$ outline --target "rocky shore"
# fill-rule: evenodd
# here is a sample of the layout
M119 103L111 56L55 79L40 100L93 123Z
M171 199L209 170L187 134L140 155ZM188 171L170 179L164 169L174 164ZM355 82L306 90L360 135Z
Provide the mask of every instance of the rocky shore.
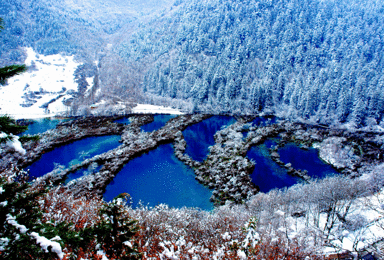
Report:
M178 132L183 130L188 126L199 122L209 117L206 115L192 115L180 116L170 120L162 129L148 133L140 130L140 126L148 123L153 120L153 116L149 115L144 115L140 116L135 116L131 117L131 123L126 126L122 133L122 144L117 148L84 161L67 169L54 171L39 179L39 182L43 182L57 183L65 179L67 175L80 169L89 167L92 164L102 165L100 171L93 174L84 176L68 183L67 187L73 190L75 194L90 194L100 196L104 193L106 187L109 183L123 167L127 163L132 159L154 149L159 145L173 142Z
M211 115L180 115L168 121L166 125L160 129L149 133L141 131L140 127L153 121L153 115L131 115L129 124L125 125L113 122L120 117L98 117L77 119L62 123L55 128L40 135L40 140L27 142L24 146L27 152L25 156L11 151L5 151L1 154L0 171L13 167L24 168L40 158L42 154L57 147L91 136L112 135L121 135L121 145L114 149L86 160L81 163L66 169L57 169L36 180L36 185L43 183L56 184L62 183L69 174L88 167L99 170L69 182L66 186L77 194L96 196L102 196L106 187L127 162L153 149L162 144L173 143L176 157L195 170L196 180L214 190L211 199L216 206L227 202L242 203L249 199L258 192L257 186L252 182L250 175L257 166L245 156L250 147L262 144L265 140L273 138L277 144L269 149L269 156L290 174L299 177L306 182L312 181L305 170L294 169L290 163L285 164L280 159L278 150L287 143L294 143L304 149L311 147L318 149L320 158L331 165L341 173L347 176L354 177L361 175L369 167L383 163L384 133L351 132L279 120L275 123L258 126L251 123L256 117L243 117L237 118L237 122L215 133L215 144L210 147L210 151L204 162L194 161L185 151L187 144L183 136L182 131L191 125L202 121Z
M26 151L26 155L22 155L14 151L7 149L0 154L0 171L3 171L13 165L20 168L24 168L39 159L43 153L45 153L57 147L92 136L115 135L122 135L125 126L114 123L115 117L93 117L91 118L84 118L76 119L61 123L54 129L46 131L45 133L39 135L40 139L41 140L28 142L22 145Z

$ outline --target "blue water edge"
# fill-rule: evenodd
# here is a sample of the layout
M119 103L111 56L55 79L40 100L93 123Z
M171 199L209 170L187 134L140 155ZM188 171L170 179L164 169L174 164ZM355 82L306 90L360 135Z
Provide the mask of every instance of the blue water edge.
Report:
M44 119L34 120L33 123L28 125L28 130L24 131L26 132L21 133L21 135L34 135L46 132L47 130L54 129L57 125L66 120L60 119L54 119L46 118Z
M274 124L277 122L277 117L267 117L263 116L265 117L259 117L255 118L252 122L253 125L258 127L261 126L266 126Z
M323 178L327 176L337 174L337 171L331 166L325 163L319 158L318 152L315 148L303 149L299 148L296 144L288 143L283 147L278 150L280 157L281 161L285 163L291 163L294 169L308 170L308 175L314 178Z
M247 157L255 162L256 162L255 168L251 176L252 182L260 188L260 191L265 192L265 193L275 188L280 188L289 187L299 182L299 179L288 174L286 170L273 161L269 155L269 152L265 144L263 144L251 148L247 153Z
M154 206L164 203L172 207L180 208L185 206L188 207L197 207L205 210L209 210L213 209L213 205L209 200L212 194L210 190L199 183L195 179L193 170L185 165L174 156L172 144L162 145L146 154L132 160L119 172L111 183L107 187L103 198L107 201L110 201L121 193L129 193L132 199L132 206L137 208L140 200L143 205Z
M158 115L154 115L154 121L145 125L144 124L141 128L142 131L146 132L150 132L155 131L161 128L166 125L167 122L171 119L176 117L176 115L166 115L160 114Z
M68 174L67 179L66 177L65 184L66 184L75 179L82 177L86 175L92 174L100 171L102 167L102 165L92 164L87 168L84 168L77 171L73 173Z
M107 136L89 137L69 144L64 146L59 147L42 155L40 160L34 163L25 169L29 171L30 177L39 177L53 170L60 165L67 167L77 164L88 158L90 158L96 155L106 152L119 146L120 144L119 142L121 138L119 135L110 135L112 136Z
M131 123L130 118L131 117L126 117L116 120L113 121L116 123L118 123L127 125Z
M193 160L202 162L207 156L209 151L208 147L215 144L214 138L214 134L218 131L223 127L227 126L236 122L236 120L234 117L226 116L214 116L199 123L190 126L183 131L183 136L187 143L186 152Z

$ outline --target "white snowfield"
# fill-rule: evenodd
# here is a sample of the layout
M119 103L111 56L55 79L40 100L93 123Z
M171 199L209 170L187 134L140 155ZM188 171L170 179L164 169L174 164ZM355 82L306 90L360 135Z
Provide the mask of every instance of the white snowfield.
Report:
M8 79L8 85L4 86L0 86L0 114L6 114L16 119L34 119L58 116L62 115L69 111L70 107L64 105L62 101L72 97L71 92L77 92L79 86L75 81L74 73L76 69L80 64L74 60L74 56L64 56L60 54L47 56L38 54L31 48L26 48L27 56L25 63L29 68L27 72ZM180 111L169 107L158 106L143 104L139 104L133 108L133 113L173 114L182 114ZM86 79L89 85L92 86L93 76ZM119 103L115 106L119 109Z
M27 119L50 117L58 115L63 112L67 111L69 108L62 103L63 99L71 97L70 92L77 91L77 84L75 81L74 72L80 63L76 62L73 56L52 55L46 56L37 54L32 48L26 48L28 56L25 63L29 68L27 72L13 77L8 80L8 85L4 86L0 86L0 114L6 114L11 116L16 119ZM52 101L46 109L40 106ZM24 106L29 103L30 106Z
M19 140L19 136L16 136L12 134L8 135L2 132L0 132L0 138L5 138L9 136L13 139L12 140L8 140L4 145L19 153L22 155L24 155L26 154L26 150L23 148L21 143ZM1 147L3 144L0 145L0 149L1 151Z
M102 100L97 103L91 105L91 109L90 113L93 115L98 115L102 114L107 110L114 111L113 114L123 114L127 113L140 114L169 114L178 115L185 114L180 111L176 109L169 107L160 106L145 104L134 104L134 108L130 108L132 105L132 103L122 102L111 103L105 100Z
M137 106L132 109L132 112L135 113L162 114L172 114L179 115L183 114L183 113L176 109L169 107L158 106L146 104L137 104Z

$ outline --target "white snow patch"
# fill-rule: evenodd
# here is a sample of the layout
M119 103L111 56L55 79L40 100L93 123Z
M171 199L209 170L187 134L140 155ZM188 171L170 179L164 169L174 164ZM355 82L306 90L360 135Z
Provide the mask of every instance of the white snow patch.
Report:
M11 148L15 151L21 154L21 155L25 155L26 154L26 150L23 148L18 136L15 136L11 134L12 140L6 142L6 146L10 147Z
M230 236L229 232L224 232L226 233L222 234L222 238L225 240L230 240L231 238L231 234Z
M26 48L27 58L25 64L30 67L28 71L20 75L10 78L7 86L0 86L0 113L9 115L16 119L25 118L41 118L49 116L54 116L61 112L65 112L68 108L64 104L60 107L57 105L53 106L49 105L48 109L42 108L40 106L70 91L77 91L77 84L75 81L74 73L79 64L75 61L73 56L51 55L47 56L39 55L31 48ZM29 107L22 107L26 100L22 97L29 93L35 93L36 98L31 98L35 103Z
M86 80L88 84L88 86L87 91L88 91L92 88L93 84L94 77L90 77L86 78Z
M285 212L281 211L282 210L279 210L275 211L275 214L282 217L285 215Z
M48 253L49 252L48 247L51 247L51 251L57 254L60 259L61 259L64 257L64 253L62 251L60 244L57 242L52 241L42 236L35 232L32 232L31 235L35 240L36 238L36 243L40 245L40 246L44 251Z
M102 256L102 260L108 260L108 259L104 251L103 250L99 250L98 252L97 250L97 255Z
M139 113L158 114L172 114L179 115L183 114L182 112L176 109L169 107L158 106L146 104L137 104L137 106L132 109L132 112L135 113Z
M7 214L7 223L13 226L19 230L22 234L26 233L28 230L24 225L20 225L16 220L16 217L11 216L13 215Z
M6 246L9 244L10 240L9 238L0 238L0 251L4 251Z
M238 249L237 254L240 260L241 259L247 259L247 257L245 253L243 252L245 251L239 250Z
M122 243L125 244L123 245L130 247L128 248L132 248L133 247L131 242L130 241L126 241Z

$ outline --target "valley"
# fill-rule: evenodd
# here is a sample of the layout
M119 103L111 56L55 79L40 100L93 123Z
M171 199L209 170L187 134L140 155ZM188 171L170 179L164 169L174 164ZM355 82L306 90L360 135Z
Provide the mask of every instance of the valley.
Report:
M373 0L206 0L103 0L3 0L0 6L0 258L21 259L144 259L384 259L384 58L384 2Z
M291 179L288 186L298 183L310 183L314 179L341 174L347 177L357 178L370 168L383 163L383 152L380 147L384 134L378 133L351 132L288 122L281 119L273 120L261 119L267 123L255 124L261 117L221 117L195 114L197 115L166 116L162 115L133 115L123 120L116 120L120 117L101 117L70 120L59 123L57 127L41 134L40 141L31 141L23 145L27 151L25 156L9 150L3 150L1 167L3 171L13 165L22 169L29 165L30 176L45 182L57 183L63 181L68 175L92 166L98 170L67 183L76 193L83 194L89 192L98 196L103 194L106 187L129 161L164 144L173 144L174 155L182 162L194 170L195 177L199 182L213 190L211 200L217 205L224 204L228 201L243 203L248 200L261 189L266 192L281 185L277 179L267 190L261 184L256 182L259 164L267 167L264 179L271 177L278 172ZM82 157L70 157L66 163L61 162L67 152L61 148L68 149L68 156L79 148L68 148L71 144L82 147L77 153ZM90 140L96 136L105 136L106 140L98 144ZM255 149L262 149L258 157L265 162L256 163ZM111 134L117 135L113 145L111 141ZM204 149L204 141L201 137L209 139ZM91 191L84 187L94 186ZM78 142L84 138L84 145ZM98 146L104 150L93 149ZM56 154L48 155L56 150ZM50 168L43 170L48 164ZM37 165L39 159L41 166Z
M39 133L40 140L24 143L25 156L9 148L1 151L1 169L6 172L13 167L26 169L33 178L32 187L50 186L72 194L76 197L91 197L112 201L114 197L121 193L131 194L131 215L141 219L141 214L162 210L163 214L170 214L168 210L186 214L189 208L215 215L222 211L226 214L244 207L242 215L267 213L269 207L277 212L281 208L297 216L295 220L299 233L312 226L304 223L305 218L319 218L318 228L330 236L340 232L339 215L342 211L347 222L353 221L357 214L373 214L365 207L357 206L357 202L375 194L372 190L380 186L381 181L371 183L374 179L381 180L383 160L382 143L384 139L384 133L354 132L300 123L294 123L270 116L217 116L196 114L192 115L136 115L127 116L97 117L70 119L51 125L52 129ZM379 241L376 224L364 231L357 227L342 242L342 248L350 250L363 250L362 244L354 249L347 245L351 239L367 239L370 243ZM312 207L326 202L335 198L318 192L318 188L336 192L338 206L330 211L314 213ZM272 196L276 202L257 202L261 198L267 198ZM259 228L264 228L265 217L261 216ZM360 207L358 211L350 211L350 207ZM376 217L370 223L382 223ZM278 221L294 221L284 217ZM333 217L326 220L324 214ZM301 196L313 195L312 199ZM345 199L352 204L343 204ZM106 138L107 142L96 138ZM331 244L338 243L334 238ZM290 202L292 196L297 198ZM306 189L314 189L307 193Z

